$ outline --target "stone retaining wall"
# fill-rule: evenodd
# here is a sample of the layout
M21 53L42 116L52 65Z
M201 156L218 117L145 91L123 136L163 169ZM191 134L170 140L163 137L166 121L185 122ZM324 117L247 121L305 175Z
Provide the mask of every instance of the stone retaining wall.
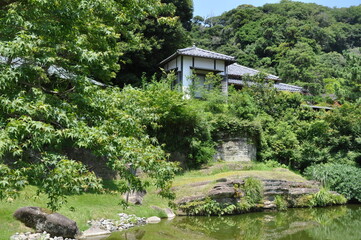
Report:
M257 149L255 143L254 143L248 138L242 137L244 138L238 137L240 138L228 138L220 140L216 150L218 151L214 157L215 160L220 160L228 162L245 161L249 161L254 160L256 159Z

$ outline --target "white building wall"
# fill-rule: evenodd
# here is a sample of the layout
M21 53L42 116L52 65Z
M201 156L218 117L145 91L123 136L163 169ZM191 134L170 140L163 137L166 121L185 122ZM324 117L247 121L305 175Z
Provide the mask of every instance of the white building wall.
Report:
M191 78L192 74L192 68L191 70L192 64L192 57L188 56L183 56L183 65L182 63L183 71L183 75L182 82L183 87L185 87L189 88L190 85L191 87L192 82L190 78Z
M177 68L177 61L178 60L174 59L167 64L168 68L167 70L169 70Z
M199 58L195 57L194 63L194 67L196 68L207 69L214 69L214 61L213 59Z
M225 65L225 61L221 60L216 60L216 70L221 71L223 72L219 74L224 75Z
M185 94L189 96L189 89L192 84L192 80L191 77L193 73L193 69L205 69L210 70L209 72L213 70L222 71L219 74L223 76L225 75L225 61L221 60L208 59L204 58L195 57L187 56L180 56L178 62L178 70L183 72L182 73L182 88L185 93ZM207 71L203 71L204 75L208 73Z

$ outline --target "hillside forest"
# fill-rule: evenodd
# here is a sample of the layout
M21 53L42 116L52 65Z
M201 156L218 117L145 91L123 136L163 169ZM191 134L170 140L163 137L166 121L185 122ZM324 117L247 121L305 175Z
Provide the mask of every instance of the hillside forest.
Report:
M199 167L212 161L218 139L222 136L247 136L257 144L258 154L256 160L274 165L284 165L309 177L323 182L326 186L343 194L350 200L361 200L361 73L361 5L348 8L330 8L318 5L284 0L277 4L267 4L261 7L242 5L219 16L204 18L192 15L193 10L192 1L170 0L87 0L4 0L0 4L0 199L12 201L27 184L37 186L38 192L46 194L50 209L59 209L66 201L67 195L85 192L105 192L106 188L102 181L82 159L70 154L71 150L82 149L99 158L107 168L117 172L121 178L116 191L144 190L152 183L163 197L174 198L170 190L173 177L181 171ZM175 77L172 73L166 74L159 69L159 62L179 49L194 44L198 47L234 56L239 64L277 75L286 83L302 86L309 92L305 95L278 91L268 87L261 74L251 80L263 83L243 88L240 92L232 88L227 96L223 95L217 85L220 76L209 74L206 78L216 86L210 91L205 91L202 99L185 99L182 92L171 86ZM178 151L187 156L182 163L174 162L171 155ZM303 105L331 106L331 111L316 111ZM142 170L146 178L134 174L136 169Z

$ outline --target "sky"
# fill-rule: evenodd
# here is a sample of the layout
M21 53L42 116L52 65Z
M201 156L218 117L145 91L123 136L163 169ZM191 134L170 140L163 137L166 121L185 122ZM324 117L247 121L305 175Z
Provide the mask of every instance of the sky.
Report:
M278 3L280 0L193 0L194 4L194 16L198 15L207 18L207 17L218 16L225 12L237 7L238 5L247 4L257 6L261 6L267 3ZM298 1L310 3L314 3L325 6L332 7L342 7L357 6L361 4L361 0L298 0Z

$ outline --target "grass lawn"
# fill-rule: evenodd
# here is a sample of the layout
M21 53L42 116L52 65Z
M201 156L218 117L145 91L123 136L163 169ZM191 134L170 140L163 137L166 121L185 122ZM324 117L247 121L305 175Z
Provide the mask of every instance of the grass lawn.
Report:
M149 207L153 205L161 207L167 207L168 200L162 198L156 195L154 189L149 189L147 194L144 199L142 206L136 206L134 205L125 210L119 205L120 201L120 194L85 194L73 196L69 196L67 205L62 208L58 212L77 222L78 226L82 231L88 228L87 221L93 219L99 219L103 218L114 219L118 219L120 218L116 215L123 212L129 214L134 214L141 217L159 216L163 217L165 214ZM1 202L0 213L0 240L8 240L10 236L17 232L25 232L32 231L32 229L26 227L20 222L14 219L12 215L17 209L26 206L46 207L46 199L44 195L36 198L33 198L37 188L31 186L22 191L20 197L12 202Z
M151 206L167 207L168 200L163 199L156 194L156 189L152 188L147 190L148 194L145 197L142 206L131 206L127 209L123 209L121 205L119 205L121 196L118 194L85 194L68 197L68 204L58 211L60 213L77 222L79 229L84 230L88 228L87 221L93 219L109 218L110 219L118 219L117 214L123 212L129 214L134 214L140 217L158 216L163 217L164 213L151 208ZM217 164L202 170L185 172L175 178L173 186L176 188L177 198L184 196L194 195L194 194L208 191L212 184L191 188L187 185L199 182L214 181L220 178L242 178L251 176L266 179L277 179L293 181L306 181L303 177L286 169L275 169L264 167L263 165L253 164L245 170L235 170L226 163L221 164ZM42 195L38 197L34 197L36 191L36 187L30 186L21 192L20 197L12 202L1 202L0 213L0 240L7 240L12 235L17 232L26 232L32 230L27 228L20 222L13 219L12 215L19 207L30 206L46 207L46 197Z

